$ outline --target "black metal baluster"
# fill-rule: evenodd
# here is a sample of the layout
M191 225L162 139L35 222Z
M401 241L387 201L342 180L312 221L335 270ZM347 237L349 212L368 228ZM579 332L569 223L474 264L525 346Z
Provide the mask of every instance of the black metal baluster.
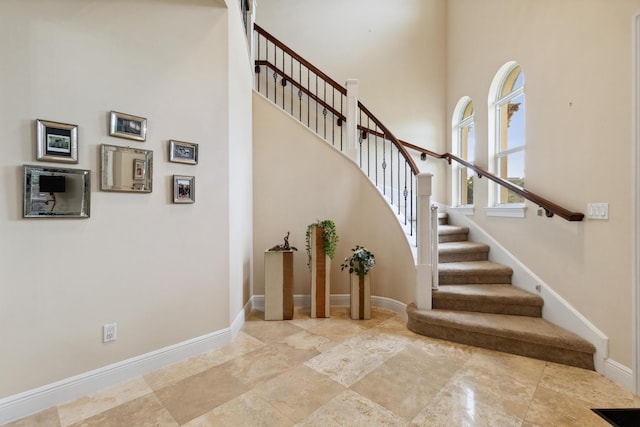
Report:
M390 188L389 193L391 193L391 203L393 206L393 143L390 138L389 140L389 144L391 144L389 150L389 165L391 166L389 169L389 178L390 184L389 182Z
M282 52L282 70L283 76L281 77L282 91L282 107L285 112L286 112L285 101L285 95L286 79L284 76L285 62L285 53L283 49Z
M347 126L342 126L345 124L341 122L341 125L339 126L340 130L340 151L344 150L344 148L342 143L342 139L343 129ZM342 96L342 92L340 92L340 119L341 121L344 115L342 108L342 104L344 103L344 96Z
M382 139L383 138L382 142L383 148L383 156L382 169L383 183L382 187L383 191L383 195L386 195L386 169L387 165L386 160L386 139L383 133Z
M302 72L301 67L302 69L302 63L299 62L299 78L300 88L298 89L299 107L299 121L302 122L301 116L302 114L302 100L301 102L302 94Z
M408 195L407 180L407 162L405 158L404 169L404 188L403 192L404 200L404 206L405 226L407 223L407 199Z

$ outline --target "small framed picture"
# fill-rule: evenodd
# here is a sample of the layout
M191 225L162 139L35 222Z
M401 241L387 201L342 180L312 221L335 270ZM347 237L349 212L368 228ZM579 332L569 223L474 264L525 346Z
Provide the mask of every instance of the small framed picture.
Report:
M46 161L70 163L78 163L78 126L76 125L55 122L37 119L36 122L36 146L37 160L42 161Z
M144 118L122 113L111 111L110 114L110 128L109 135L112 136L135 140L142 141L146 141L147 125L147 120Z
M141 159L134 159L133 165L134 165L133 175L133 179L136 180L144 180L146 175L146 161Z
M195 176L191 176L173 175L174 189L173 193L174 195L173 203L195 203Z
M169 149L169 160L172 162L192 164L198 164L198 144L173 140L170 140Z

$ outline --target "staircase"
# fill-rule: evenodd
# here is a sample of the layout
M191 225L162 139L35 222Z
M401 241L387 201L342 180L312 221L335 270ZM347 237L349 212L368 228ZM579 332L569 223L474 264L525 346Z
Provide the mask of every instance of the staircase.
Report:
M542 319L543 298L520 289L511 284L512 268L489 261L489 246L468 241L468 228L448 224L448 216L442 213L439 217L438 235L439 241L439 290L433 291L432 310L420 310L413 303L407 308L409 329L422 335L578 367L593 370L595 346L572 333Z

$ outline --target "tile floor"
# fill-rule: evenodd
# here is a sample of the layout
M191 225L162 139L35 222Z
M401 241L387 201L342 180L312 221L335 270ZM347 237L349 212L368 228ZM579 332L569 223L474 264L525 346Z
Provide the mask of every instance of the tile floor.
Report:
M292 321L264 321L262 312L253 312L235 341L224 347L17 421L8 426L279 426L497 426L610 426L589 409L593 407L640 407L640 399L595 372L423 337L408 331L401 316L374 307L371 320L351 321L347 307L333 307L329 319L311 319L308 309L297 309Z

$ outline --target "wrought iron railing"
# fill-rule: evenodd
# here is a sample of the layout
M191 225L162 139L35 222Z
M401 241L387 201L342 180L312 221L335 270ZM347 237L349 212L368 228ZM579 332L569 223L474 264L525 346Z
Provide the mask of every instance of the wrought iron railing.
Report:
M346 151L346 130L347 90L259 26L254 23L255 88L260 93L305 125L340 151ZM401 142L359 101L356 116L360 148L358 162L361 168L391 204L414 244L416 233L416 205L417 187L416 176L419 171L413 159Z

